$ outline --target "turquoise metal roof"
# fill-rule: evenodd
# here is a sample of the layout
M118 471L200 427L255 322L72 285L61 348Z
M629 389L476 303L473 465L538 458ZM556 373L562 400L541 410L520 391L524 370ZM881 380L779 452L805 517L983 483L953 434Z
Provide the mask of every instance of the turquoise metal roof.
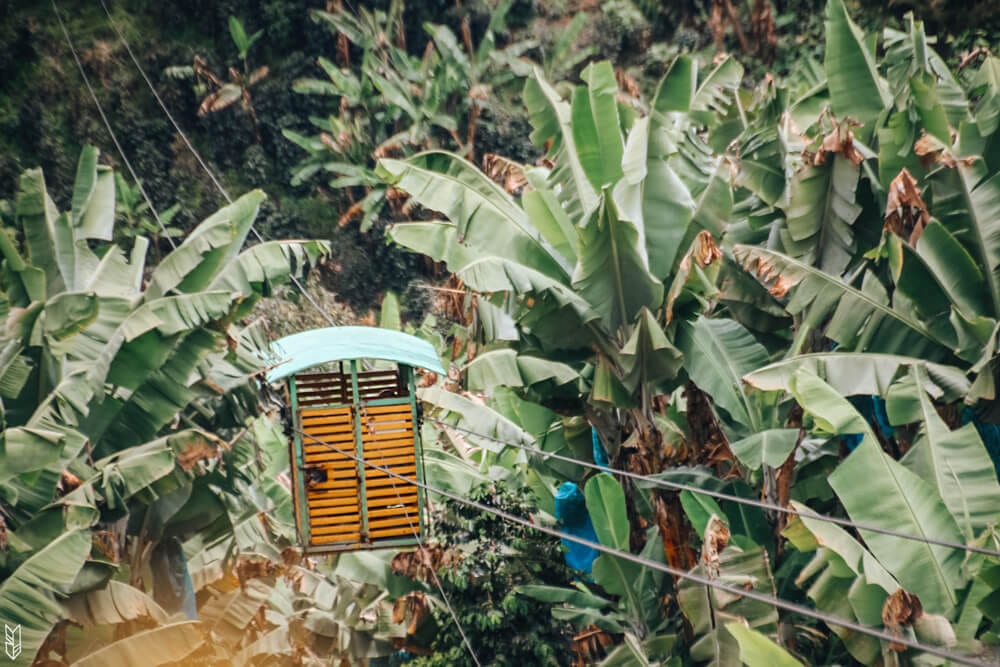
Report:
M425 340L394 330L363 326L339 326L306 331L285 337L271 343L272 363L276 365L267 373L268 382L275 382L310 368L333 361L368 358L392 361L441 373L445 373L434 347Z

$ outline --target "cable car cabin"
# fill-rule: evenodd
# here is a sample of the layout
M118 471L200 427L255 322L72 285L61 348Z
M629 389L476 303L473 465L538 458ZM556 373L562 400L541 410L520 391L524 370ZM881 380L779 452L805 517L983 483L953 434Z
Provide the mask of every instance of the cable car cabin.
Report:
M348 326L311 330L283 338L270 345L276 364L266 376L270 383L284 381L291 425L290 461L297 532L308 553L415 545L424 527L424 491L420 487L371 467L364 462L423 483L423 472L414 378L415 367L445 373L434 349L428 342L404 333L372 327ZM365 368L361 360L379 360L375 370Z

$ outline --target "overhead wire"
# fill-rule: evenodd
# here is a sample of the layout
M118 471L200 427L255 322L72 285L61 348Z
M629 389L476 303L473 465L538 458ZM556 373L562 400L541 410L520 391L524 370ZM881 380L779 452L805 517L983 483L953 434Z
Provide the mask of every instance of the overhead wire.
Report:
M83 81L112 140L127 169L132 177L146 202L153 216L171 247L176 250L176 245L171 237L156 208L133 167L115 133L92 86L73 43L67 27L64 22L55 0L51 0L52 7L63 34Z
M354 456L316 437L300 431L305 436L366 465L434 493L497 515L507 520L608 553L669 574L739 595L771 604L777 607L870 635L886 641L891 641L964 664L975 665L980 663L956 654L887 633L799 605L723 584L715 580L679 570L623 551L611 549L600 544L527 521L521 518L403 476ZM508 442L436 419L428 418L432 422L507 446L519 448L541 457L552 458L674 490L685 491L759 508L905 539L996 557L1000 557L1000 551L925 536L921 537L869 524L812 513L801 512L794 509L621 470L612 470L596 464L519 444ZM231 204L233 200L179 125L139 62L129 43L115 22L104 0L99 0L111 25L149 89L186 146L227 202ZM84 81L118 151L160 226L166 232L165 228L115 135L91 86L55 2L51 0L53 8ZM291 280L303 295L331 325L337 324L293 274ZM476 664L480 664L439 581L435 581L468 649ZM258 242L266 240L252 224L251 229ZM419 543L420 539L412 523L407 519ZM393 482L397 498L401 497ZM168 235L171 246L177 248Z
M323 439L295 427L298 434L368 467L440 496L548 535L577 543L603 553L686 580L737 596L761 602L782 610L824 622L829 626L835 626L858 632L888 642L898 644L961 664L978 666L983 664L982 660L952 652L940 647L928 645L901 635L894 634L770 595L728 584L714 578L675 568L659 562L533 522L500 509L474 501L418 480L410 478L361 458Z
M431 417L424 416L424 420L438 425L506 446L517 448L543 458L550 458L631 479L652 486L657 486L676 491L683 491L793 516L830 523L846 528L852 528L918 542L1000 558L1000 551L927 536L919 536L863 522L854 521L812 512L804 512L788 507L747 498L723 492L710 490L678 482L674 482L649 475L643 475L623 470L613 469L609 467L543 450L518 443L506 441Z
M209 177L211 181L227 203L232 204L233 199L196 149L168 108L143 68L123 33L115 22L111 13L104 0L99 1L106 14L108 22L125 48L133 63L161 108L187 148ZM307 300L332 327L338 325L329 314L317 301L294 274L290 274L291 280L301 293ZM252 224L250 230L259 243L263 243L267 240L257 229L256 226Z
M168 108L139 61L123 33L115 22L111 13L104 0L99 0L110 25L125 48L133 63L161 108L185 145L208 176L216 188L228 203L232 205L233 199L196 149ZM441 596L475 664L479 667L481 664L436 573L433 578ZM315 299L294 274L290 274L291 279L301 293L332 327L337 324ZM260 243L266 242L264 238L252 223L250 230ZM422 545L419 535L407 517L407 519L418 543ZM396 489L397 497L401 497Z
M429 568L432 578L453 621L470 656L477 667L481 667L481 663L452 605L436 572L433 568ZM396 482L395 478L390 476L390 482L397 499L402 507L402 511L419 549L424 550L424 544L419 532L412 521ZM379 440L378 435L374 428L369 427L369 432L372 437L373 444L377 444ZM366 408L362 404L360 417L364 419L368 416ZM385 462L384 450L380 450L380 461L384 466Z

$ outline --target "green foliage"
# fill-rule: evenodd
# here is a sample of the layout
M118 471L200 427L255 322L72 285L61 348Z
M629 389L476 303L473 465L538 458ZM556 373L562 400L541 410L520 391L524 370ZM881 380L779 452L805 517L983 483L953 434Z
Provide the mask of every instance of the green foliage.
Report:
M487 407L431 395L429 401L468 429L551 448L524 413L501 411L496 396L508 390L530 405L574 407L617 466L679 478L672 468L707 463L682 479L718 490L716 475L740 476L737 494L784 503L797 496L827 513L910 535L995 544L997 480L978 430L947 421L948 410L978 403L982 430L995 401L997 311L992 302L996 202L992 112L969 102L990 95L989 60L981 62L974 93L950 73L916 21L904 32L889 31L882 59L839 0L828 2L825 68L803 66L790 80L739 91L742 69L731 60L699 73L696 58L678 57L641 115L623 110L609 63L590 64L575 88L551 86L537 70L523 92L537 145L546 149L547 169L522 166L526 188L512 197L456 156L437 153L380 162L379 176L446 220L397 224L389 232L395 242L446 263L465 285L514 321L516 334L467 365L469 387L487 393ZM889 598L901 588L920 597L926 618L912 625L915 636L935 642L990 640L986 625L973 629L982 562L963 559L961 551L861 529L862 543L833 526L802 517L776 538L772 517L685 494L680 500L646 487L623 489L601 474L587 484L587 504L601 542L645 555L784 597L804 596L823 611L879 628ZM875 664L885 650L877 640L834 627L830 638L793 656L760 635L777 636L779 617L775 609L682 581L676 599L693 635L671 654L717 664L743 659L814 663L836 654ZM592 624L625 637L609 661L652 662L647 641L669 638L671 612L644 605L630 583L641 579L640 570L604 554L594 564L593 578L615 601L529 586L526 593L564 605L554 613L582 629ZM853 402L888 400L888 418L860 414ZM532 468L545 480L569 474L538 461ZM569 419L539 419L566 433ZM684 559L685 550L701 543L701 558ZM489 460L503 461L505 452L494 443ZM840 438L857 444L838 452Z
M146 619L156 628L113 642L73 636L62 650L98 665L151 651L162 662L181 659L201 646L199 623L169 624L164 610L138 593L144 579L162 602L161 589L184 585L174 572L158 573L154 546L179 539L201 542L209 534L222 530L218 577L205 576L178 551L179 571L195 577L199 589L223 577L227 555L268 546L279 563L277 544L290 529L279 527L277 516L288 513L289 492L265 475L263 449L280 451L282 443L260 418L260 393L248 379L264 363L254 353L248 331L234 325L262 295L315 264L326 248L319 242L272 242L241 250L264 194L252 191L205 221L146 275L145 264L149 241L142 235L132 235L128 255L116 244L115 174L98 164L98 150L88 147L81 153L70 209L60 212L50 195L41 169L23 174L12 219L5 219L2 239L5 333L0 344L5 351L3 456L0 460L0 506L5 520L0 605L23 624L24 655L32 660L55 625L71 618L88 629ZM98 593L113 580L116 600L142 603L140 609L115 616L82 612L105 599ZM239 527L262 511L276 511L275 529L258 528L260 545ZM133 189L126 190L127 215L143 215ZM244 629L256 610L244 608Z
M420 58L406 50L402 31L403 2L391 3L389 11L361 9L357 15L347 9L311 12L315 21L328 27L343 42L338 58L340 66L322 56L316 60L327 79L304 78L294 81L295 92L332 98L332 112L309 120L321 133L311 136L285 129L285 137L310 154L293 170L292 185L312 181L316 175L332 174L330 189L346 189L352 205L340 218L340 225L360 217L362 232L370 229L389 203L386 187L370 168L378 157L394 154L410 155L420 150L445 146L472 156L475 152L478 119L484 105L512 79L511 67L518 68L517 56L530 45L526 43L497 48L496 34L505 31L504 21L512 3L508 0L495 9L478 46L464 42L445 24L423 24L430 41ZM361 51L360 61L352 66L347 40ZM389 215L399 216L398 204Z
M264 31L260 30L250 35L248 35L242 22L234 16L229 16L229 27L230 35L237 50L240 59L245 61L250 47L262 36Z
M454 501L444 500L437 522L437 539L458 556L458 562L438 572L444 591L458 615L458 619L482 664L570 665L572 661L571 634L566 623L554 619L550 613L550 604L519 594L516 588L525 584L570 585L572 572L563 565L559 543L552 538ZM433 656L417 658L407 663L419 667L474 664L452 619L446 610L439 607L433 610L437 627L431 647L434 651ZM467 495L469 499L523 518L529 518L535 511L530 493L497 482L474 487Z
M519 10L511 2L458 15L432 3L313 13L283 1L156 14L171 31L188 21L229 34L244 65L240 78L215 86L211 108L242 102L251 83L261 85L258 145L248 148L247 124L205 115L193 136L230 183L266 182L308 153L280 204L265 210L272 229L336 228L339 221L417 218L388 230L395 243L446 264L467 289L471 327L426 321L419 331L453 356L474 357L449 382L421 390L429 414L480 434L427 438L428 481L540 522L553 510L552 490L566 479L583 485L601 543L989 660L997 640L997 565L989 558L864 530L850 532L803 515L787 522L760 509L628 483L503 445L510 442L586 460L603 447L612 467L857 520L888 530L995 547L999 483L988 440L996 430L1000 288L997 59L983 53L954 70L954 48L974 35L931 37L913 16L889 21L877 36L853 2L789 7L778 18L777 76L750 90L737 60L681 55L654 88L588 56L596 49L653 72L659 66L649 41L672 32L671 49L704 46L709 16L691 3L604 2L606 18L580 13L536 44L505 27ZM289 495L278 479L287 462L282 434L256 416L254 332L236 326L258 300L326 249L314 244L269 243L239 252L263 198L253 191L194 229L178 250L145 271L146 236L159 234L137 192L87 151L80 158L73 192L52 198L38 169L22 176L13 205L0 206L4 332L0 352L4 426L0 497L6 529L0 605L24 624L27 647L36 651L52 627L68 619L66 659L94 664L141 654L194 661L271 662L310 652L353 661L388 656L407 629L387 621L392 604L421 586L434 612L434 653L417 664L463 664L465 645L430 585L391 576L387 554L341 555L334 570L290 566L281 555L291 536ZM450 599L484 662L565 665L574 631L609 632L605 664L925 663L927 656L896 652L869 636L819 624L602 554L588 581L571 582L554 541L447 502L440 523L444 543L465 557L440 571ZM54 147L100 131L64 113L81 105L66 80L47 81L36 62L8 80L54 104L0 102L1 149L20 141L68 180L74 166ZM171 142L173 131L115 112L155 201L184 202L172 224L185 228L212 207L200 173L148 147ZM354 228L329 232L338 242L332 280L340 293L374 300L387 285L402 290L413 265ZM182 543L199 621L169 622L179 607L154 565L175 541ZM885 621L886 602L901 589L919 596L924 615L903 627ZM1 25L0 76L14 52L50 58L46 39L23 39ZM88 63L131 103L131 80L95 54ZM763 3L744 3L727 21L723 41L742 50L736 27ZM489 152L515 157L485 174L464 158ZM408 327L393 296L381 310L386 325ZM498 106L514 120L515 140L490 125ZM267 80L246 68L249 49L276 70ZM192 91L167 81L166 91L193 115ZM325 79L307 78L308 59L319 51ZM233 14L254 18L268 30L250 35ZM0 176L22 171L1 150ZM950 23L947 10L929 6L927 20ZM112 550L102 541L114 528L122 541ZM528 77L519 101L511 74ZM152 580L152 598L133 585Z

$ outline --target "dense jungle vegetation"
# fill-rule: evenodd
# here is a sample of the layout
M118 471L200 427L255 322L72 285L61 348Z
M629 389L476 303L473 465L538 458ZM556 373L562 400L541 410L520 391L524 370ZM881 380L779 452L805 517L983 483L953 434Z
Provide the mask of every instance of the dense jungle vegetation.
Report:
M427 1L37 3L0 1L0 446L0 622L21 627L15 664L60 665L903 665L1000 664L1000 409L1000 73L994 4L747 0ZM430 494L431 540L423 548L304 557L294 529L285 405L262 381L270 340L333 321L400 329L431 341L449 372L421 376L426 483L480 506ZM78 70L73 48L114 133L112 137Z

